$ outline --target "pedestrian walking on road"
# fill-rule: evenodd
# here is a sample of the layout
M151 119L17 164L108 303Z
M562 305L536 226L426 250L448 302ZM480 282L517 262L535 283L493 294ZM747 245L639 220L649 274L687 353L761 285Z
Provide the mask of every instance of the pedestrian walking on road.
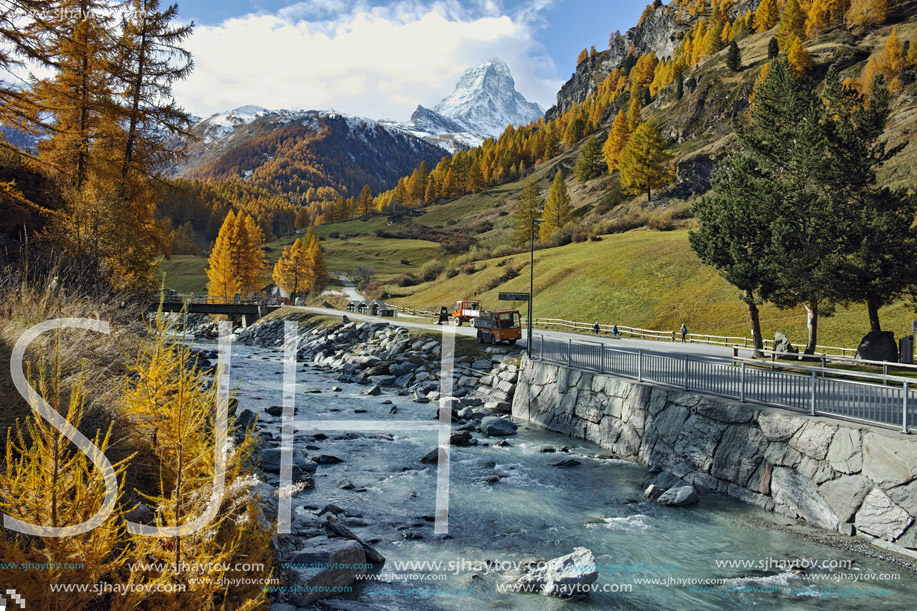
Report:
M619 331L617 325L613 325L612 334L614 338L618 338L619 334Z
M440 325L448 322L449 317L448 314L448 310L446 306L442 306L440 310L439 317L437 325Z
M680 330L682 337L682 342L686 344L686 339L688 332L688 330L685 324L683 323Z
M596 335L598 335L600 332L600 325L597 321L593 326L593 330Z

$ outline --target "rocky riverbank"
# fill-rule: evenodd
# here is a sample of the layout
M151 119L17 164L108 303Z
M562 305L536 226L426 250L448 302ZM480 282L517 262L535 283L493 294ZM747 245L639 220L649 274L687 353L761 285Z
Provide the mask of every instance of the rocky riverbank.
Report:
M687 485L700 491L718 493L843 534L860 536L877 546L917 559L917 440L892 431L769 408L758 407L539 362L526 362L521 370L520 386L514 397L512 416L612 450L616 456L667 472L654 481L646 496L663 500L662 493L692 501Z
M287 610L304 607L318 600L332 596L335 589L353 586L362 574L379 570L386 560L373 546L379 538L362 539L350 529L370 526L361 512L329 503L297 503L294 495L313 487L318 469L349 459L320 452L318 444L330 437L322 433L310 436L314 443L294 447L293 490L279 490L281 457L279 421L283 409L277 405L257 414L241 405L237 422L246 427L257 422L257 433L265 443L259 460L265 481L262 487L266 519L276 520L279 495L294 494L293 533L276 537L275 548L283 569L280 576L286 590L277 596L276 610ZM371 398L399 397L416 404L429 404L431 418L436 418L444 386L441 339L434 335L416 334L391 324L343 321L335 324L317 323L314 317L295 315L270 319L235 332L237 342L273 350L284 347L286 322L298 322L297 361L307 371L329 375L342 384L356 384L365 387L361 394ZM460 356L452 361L451 402L454 431L449 442L458 447L509 443L503 439L516 434L516 425L504 415L510 410L518 375L519 352L505 347L481 347L479 354ZM547 589L572 578L568 575L554 575L545 582ZM440 456L435 448L419 464L435 464ZM355 485L347 479L337 484L338 489L353 490ZM358 438L356 433L329 436L333 439ZM305 388L305 395L322 394L320 388ZM386 401L390 415L399 410L393 401ZM408 530L403 533L406 538L421 537L419 532ZM331 565L354 567L345 569L310 568ZM494 475L487 483L497 484L502 476ZM368 435L379 440L392 439L385 435ZM343 390L338 387L331 387L331 393ZM371 609L364 604L352 608ZM358 407L355 412L367 411Z

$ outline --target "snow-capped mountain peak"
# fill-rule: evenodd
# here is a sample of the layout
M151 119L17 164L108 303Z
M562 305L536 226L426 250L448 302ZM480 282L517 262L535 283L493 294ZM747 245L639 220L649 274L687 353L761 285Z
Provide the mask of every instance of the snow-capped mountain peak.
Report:
M433 111L466 127L469 131L494 136L501 134L508 125L524 125L536 120L544 114L544 110L537 104L527 101L523 95L516 91L515 82L507 65L500 59L494 58L468 70L462 75L453 93L434 107Z

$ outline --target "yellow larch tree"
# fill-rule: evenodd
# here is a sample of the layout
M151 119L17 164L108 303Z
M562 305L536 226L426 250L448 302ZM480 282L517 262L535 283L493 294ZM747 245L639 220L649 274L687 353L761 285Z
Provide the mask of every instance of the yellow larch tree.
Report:
M630 192L635 194L646 192L650 202L653 189L657 189L671 180L672 176L672 169L669 164L668 144L660 133L654 120L650 119L639 126L621 153L619 164L621 184Z
M755 13L754 23L756 32L760 33L768 31L778 23L778 11L777 0L762 0Z
M239 293L240 289L239 279L234 268L232 257L232 240L236 222L236 215L231 210L225 218L211 251L207 273L209 294L213 296L231 296Z
M620 155L630 136L630 128L627 118L622 110L618 112L614 120L608 137L603 147L603 154L610 173L615 171Z
M847 27L851 29L860 26L869 26L882 24L886 21L889 6L888 0L852 0L849 9L846 14L845 19Z
M273 270L273 281L280 289L288 294L292 300L309 291L314 281L311 268L306 265L306 248L301 239L295 241L288 247L284 249Z
M786 52L790 47L796 38L803 38L805 34L806 15L802 10L798 0L787 0L779 19L776 36L782 51Z
M788 51L787 56L790 66L796 76L799 77L803 75L812 68L814 67L814 63L810 55L803 44L801 38L796 38L791 45Z
M103 508L106 492L105 475L94 466L87 455L74 447L59 429L53 427L33 412L39 397L44 400L73 427L80 427L84 414L85 393L82 375L67 392L63 387L58 335L50 365L40 360L38 380L33 379L31 366L27 365L27 378L30 384L38 383L37 393L31 397L34 408L24 427L8 433L4 471L0 469L0 512L27 524L55 528L75 527L94 517ZM0 539L0 556L5 561L0 567L0 583L16 588L31 608L58 611L87 608L99 601L96 593L72 591L63 597L50 588L56 584L95 584L107 576L113 576L123 564L123 513L120 507L121 486L116 481L117 493L109 518L96 528L82 534L67 536L32 537L8 530ZM110 445L108 433L102 438L97 434L93 442L104 454ZM122 478L124 463L115 464L111 477ZM39 570L19 570L19 565L29 563L47 568ZM67 569L62 568L69 563L81 563Z

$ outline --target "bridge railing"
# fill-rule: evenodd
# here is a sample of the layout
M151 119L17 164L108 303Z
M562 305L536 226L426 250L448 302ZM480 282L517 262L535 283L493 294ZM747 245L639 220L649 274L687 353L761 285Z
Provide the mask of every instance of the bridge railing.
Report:
M638 349L616 348L600 342L554 339L538 334L533 339L533 359L597 373L615 375L636 380L748 402L806 412L812 415L830 416L898 429L906 434L917 417L917 382L910 378L880 374L872 374L777 362L764 362L741 358L728 359L680 354L672 355Z
M191 295L174 295L163 295L163 303L170 304L209 305L283 305L282 301L276 298L266 297L247 297L238 299L234 296Z

